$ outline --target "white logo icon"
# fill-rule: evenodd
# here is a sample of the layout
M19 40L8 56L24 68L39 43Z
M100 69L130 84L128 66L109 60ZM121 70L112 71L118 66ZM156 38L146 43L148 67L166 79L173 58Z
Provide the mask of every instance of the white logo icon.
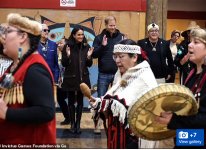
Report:
M188 132L186 132L180 131L179 134L179 139L188 139Z

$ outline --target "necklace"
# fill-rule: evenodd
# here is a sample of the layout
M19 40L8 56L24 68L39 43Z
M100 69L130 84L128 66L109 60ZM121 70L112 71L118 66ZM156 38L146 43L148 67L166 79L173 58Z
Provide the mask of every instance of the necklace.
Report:
M150 43L152 47L152 51L156 51L156 46L157 42L156 42L154 47L152 44L150 40Z

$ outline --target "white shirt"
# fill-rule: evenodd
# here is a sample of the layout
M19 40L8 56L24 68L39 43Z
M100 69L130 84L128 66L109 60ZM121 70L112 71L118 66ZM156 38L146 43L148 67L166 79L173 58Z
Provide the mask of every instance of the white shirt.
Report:
M176 54L177 56L177 47L175 42L174 44L171 40L170 43L170 48L172 55L174 61Z

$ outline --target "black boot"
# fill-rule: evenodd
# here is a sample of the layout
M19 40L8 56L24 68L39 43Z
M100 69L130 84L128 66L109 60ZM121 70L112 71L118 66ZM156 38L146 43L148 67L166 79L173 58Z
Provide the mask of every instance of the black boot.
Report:
M70 118L69 120L67 119L64 120L64 121L59 124L62 125L67 125L72 124L70 122Z
M69 106L70 117L71 121L71 126L70 131L73 135L75 132L75 106L73 105L71 106Z
M81 134L81 130L80 125L83 108L83 105L77 105L77 109L76 118L76 132L77 134Z

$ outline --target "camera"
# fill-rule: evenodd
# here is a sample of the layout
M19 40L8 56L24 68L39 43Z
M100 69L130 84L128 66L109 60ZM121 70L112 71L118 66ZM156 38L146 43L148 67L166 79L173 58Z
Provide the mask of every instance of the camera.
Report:
M180 131L179 134L179 139L187 139L188 137L188 132L186 132Z

